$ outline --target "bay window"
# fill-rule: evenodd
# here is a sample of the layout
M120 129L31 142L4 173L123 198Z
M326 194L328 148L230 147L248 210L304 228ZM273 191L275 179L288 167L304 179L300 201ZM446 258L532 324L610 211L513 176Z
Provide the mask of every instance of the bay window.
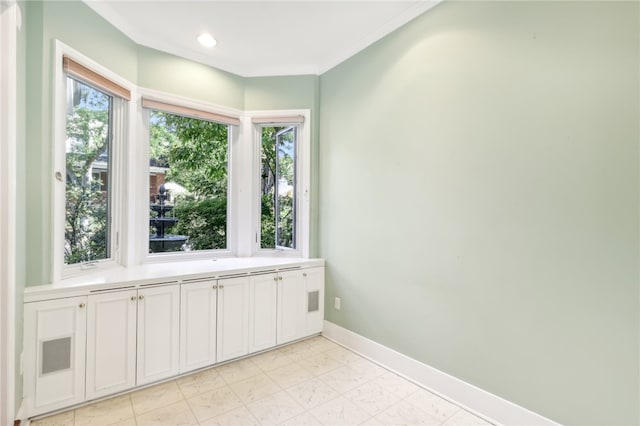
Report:
M148 89L138 88L58 41L56 60L56 99L54 112L55 134L53 201L53 282L84 273L90 269L118 266L125 268L143 263L203 259L219 257L282 256L309 257L310 179L310 114L309 110L241 111Z

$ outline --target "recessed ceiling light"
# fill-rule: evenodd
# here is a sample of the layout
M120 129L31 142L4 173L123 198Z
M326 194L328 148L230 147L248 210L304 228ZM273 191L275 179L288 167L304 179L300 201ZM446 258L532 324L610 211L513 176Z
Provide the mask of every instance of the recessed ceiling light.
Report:
M206 33L201 33L197 38L198 42L202 45L209 48L215 46L217 43L216 39L211 36L210 34Z

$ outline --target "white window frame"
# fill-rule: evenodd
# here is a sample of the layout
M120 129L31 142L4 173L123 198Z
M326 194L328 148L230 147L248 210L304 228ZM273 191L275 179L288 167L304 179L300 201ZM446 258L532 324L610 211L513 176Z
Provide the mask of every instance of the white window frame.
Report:
M0 424L13 424L15 417L15 352L16 256L16 182L17 178L16 167L17 132L17 34L20 23L20 11L17 2L10 0L1 0L0 5L0 142L0 201L5 208L0 209Z
M236 170L238 163L236 159L236 147L241 144L241 126L228 125L227 213L227 248L186 252L149 253L149 241L148 226L138 226L141 231L136 234L135 239L139 240L140 263L154 263L232 257L237 255L237 241L238 217L233 213L238 211L236 178L238 174ZM136 202L135 208L137 212L136 221L139 225L149 221L148 189L149 151L149 110L145 108L140 108L141 126L141 131L137 140L140 140L143 146L139 150L141 158L136 160L139 169L145 171L144 176L140 176L137 187L146 189L145 194L138 197L140 201ZM139 92L143 97L174 105L190 108L222 115L241 117L242 111L210 103L197 101L187 98L151 89L140 88Z
M231 257L309 257L311 181L311 111L307 109L244 111L137 86L59 41L55 41L53 126L54 136L53 167L50 171L52 194L52 282L110 268L131 266L143 264ZM149 254L148 228L149 212L148 200L149 172L149 110L142 107L141 97L218 114L240 118L240 126L229 125L227 216L227 248L222 250L206 250ZM121 117L120 124L114 122L114 141L110 158L113 162L111 192L112 199L111 258L86 264L64 265L65 183L55 179L56 170L64 174L66 163L66 76L62 66L63 55L69 56L75 61L113 81L131 92L131 101L122 101L120 109L115 101L113 115ZM259 172L261 140L260 125L252 123L252 118L284 118L302 115L302 123L276 122L277 125L294 124L298 125L297 138L296 249L261 249L259 240L260 224L260 179Z
M95 271L127 264L127 251L121 249L121 242L129 240L125 232L126 213L126 200L124 188L127 183L128 157L125 152L134 139L131 135L131 116L130 111L134 109L132 103L135 98L135 85L56 39L55 43L53 120L54 132L53 168L50 173L52 189L52 221L53 233L51 253L53 257L52 274L52 282ZM63 69L63 55L71 57L77 62L131 91L133 101L126 101L114 96L112 104L112 115L114 119L112 125L113 139L109 155L111 164L110 176L111 182L109 193L111 203L110 244L111 252L109 258L90 262L68 265L64 261L65 194L66 144L66 82L67 76ZM60 172L61 180L55 178Z
M309 258L310 210L311 190L310 173L311 135L310 110L306 109L294 110L283 110L251 111L246 113L245 126L250 127L251 131L246 133L251 135L253 151L253 160L247 163L252 165L252 181L251 223L251 255L258 257L294 257ZM260 247L261 216L260 172L261 156L261 128L267 126L297 126L296 155L296 240L295 249L270 248L266 249ZM272 124L252 124L252 118L276 118ZM302 123L287 122L285 117L302 116ZM284 122L276 120L280 117L285 118Z

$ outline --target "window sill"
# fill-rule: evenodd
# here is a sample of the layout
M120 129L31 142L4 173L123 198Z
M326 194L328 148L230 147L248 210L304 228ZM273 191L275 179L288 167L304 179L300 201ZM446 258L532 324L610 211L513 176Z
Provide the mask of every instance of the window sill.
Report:
M106 291L127 288L136 288L143 285L179 283L190 280L199 279L218 279L230 276L247 275L271 272L276 272L293 268L319 267L324 266L324 259L312 259L269 257L228 258L186 261L180 262L151 263L127 267L117 267L89 273L76 277L64 279L56 283L25 288L24 303L63 297L70 297L88 295L97 291Z

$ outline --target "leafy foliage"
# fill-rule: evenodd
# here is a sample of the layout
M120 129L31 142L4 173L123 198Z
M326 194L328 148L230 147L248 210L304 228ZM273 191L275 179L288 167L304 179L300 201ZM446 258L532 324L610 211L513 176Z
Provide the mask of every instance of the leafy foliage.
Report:
M68 83L73 90L66 126L67 134L65 220L65 263L70 264L108 258L108 195L102 191L103 184L107 188L109 183L103 183L94 170L97 161L108 162L108 151L110 136L109 116L111 107L111 98L100 91L68 78Z
M227 152L228 130L226 125L188 117L179 116L161 112L152 112L152 118L150 144L151 161L169 168L166 179L179 184L186 188L195 198L207 198L215 194L226 196L227 184Z
M175 214L179 219L175 228L176 233L190 236L187 245L192 250L208 250L213 249L226 248L226 224L227 202L226 197L217 197L201 200L186 201L186 200L176 203L174 210Z
M284 247L295 248L294 227L294 206L293 187L295 168L294 160L295 154L295 130L283 132L278 140L277 134L288 127L263 127L261 142L261 248L267 248ZM286 186L291 187L288 192Z

